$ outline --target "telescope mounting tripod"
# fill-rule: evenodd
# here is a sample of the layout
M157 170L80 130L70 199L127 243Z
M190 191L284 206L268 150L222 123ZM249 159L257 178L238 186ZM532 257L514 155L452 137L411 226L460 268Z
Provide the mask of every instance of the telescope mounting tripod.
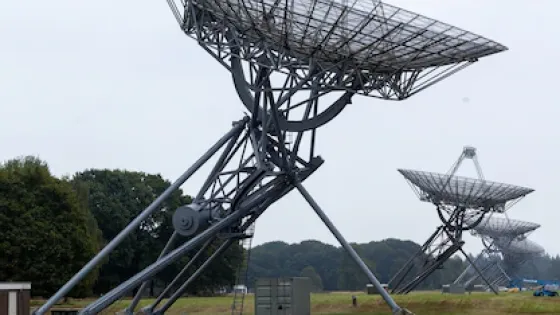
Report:
M317 72L308 76L306 81L308 97L299 102L299 106L306 106L301 120L287 120L288 114L292 108L288 106L285 110L279 110L279 105L290 101L295 94L303 90L296 80L288 78L282 88L273 89L270 78L271 71L257 65L251 67L256 75L246 81L241 69L235 67L236 61L232 56L232 71L238 94L247 108L251 110L251 114L233 124L233 128L229 131L119 234L94 258L34 314L41 315L66 293L118 245L128 234L153 213L163 201L214 156L218 151L223 150L191 204L179 207L174 213L173 220L175 231L157 260L140 272L84 308L79 314L95 314L106 308L136 287L140 288L125 313L132 314L148 281L161 270L193 249L203 246L159 297L142 311L148 314L164 314L211 262L237 240L252 236L244 233L269 206L294 189L300 193L369 280L380 292L394 314L411 314L407 310L400 308L383 288L377 279L301 183L323 164L322 158L314 154L316 129L330 120L349 102L353 93L345 92L324 113L317 110L318 101L322 88L320 81L322 74ZM161 305L165 294L169 294L190 266L212 242L221 242L219 248ZM306 148L308 155L301 152ZM295 139L291 144L288 139Z

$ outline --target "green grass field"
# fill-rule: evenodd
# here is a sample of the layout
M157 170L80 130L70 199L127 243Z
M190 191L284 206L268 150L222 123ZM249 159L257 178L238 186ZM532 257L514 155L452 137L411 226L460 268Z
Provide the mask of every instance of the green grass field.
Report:
M418 315L500 315L530 314L555 315L560 314L560 297L533 297L530 292L518 293L503 293L498 296L488 293L474 293L470 295L443 295L439 292L418 292L403 296L394 297L400 305L407 308ZM369 295L363 293L339 292L337 293L312 294L312 314L348 315L352 314L375 315L390 315L391 313L379 296ZM231 314L230 308L233 299L230 295L226 297L200 298L184 298L179 300L167 314L176 315L188 314L190 315ZM126 302L120 301L101 314L114 314L125 308ZM253 296L247 295L245 299L244 314L253 314ZM87 304L87 300L73 300L67 305L56 307L80 307ZM358 299L358 307L352 307L351 302L351 297L354 293ZM150 300L143 300L141 306L147 305ZM42 301L33 301L32 305L37 305Z

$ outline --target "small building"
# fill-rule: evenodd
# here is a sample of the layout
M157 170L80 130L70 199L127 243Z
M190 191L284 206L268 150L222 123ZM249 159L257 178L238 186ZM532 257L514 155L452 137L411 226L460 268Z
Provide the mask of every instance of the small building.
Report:
M478 292L488 292L492 291L492 289L486 285L480 284L476 284L472 285L472 284L465 288L467 293ZM498 289L498 287L497 286L493 286L493 289L497 291Z
M466 290L464 286L460 284L449 284L445 285L442 285L442 293L457 294L465 294Z
M366 287L366 292L368 295L373 294L380 294L376 288L373 284L367 284ZM385 291L388 291L388 284L381 284L381 285Z
M241 294L246 294L248 293L248 289L246 285L240 284L233 286L233 288L232 293Z
M25 282L0 282L0 315L30 315L30 297L31 283Z

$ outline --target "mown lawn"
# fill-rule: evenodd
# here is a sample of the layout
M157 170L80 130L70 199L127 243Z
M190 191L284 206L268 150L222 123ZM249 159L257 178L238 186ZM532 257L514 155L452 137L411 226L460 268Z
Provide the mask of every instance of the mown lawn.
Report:
M560 297L534 297L530 293L503 293L498 296L488 293L474 293L470 295L443 295L439 292L418 292L403 296L395 296L396 301L402 306L407 308L418 315L506 315L525 314L556 315L560 314ZM369 295L362 293L340 292L336 293L312 294L312 314L348 315L352 314L375 315L390 315L391 313L379 296ZM230 308L233 299L230 295L226 297L200 298L184 298L179 300L167 314L176 315L190 314L189 315L231 314ZM127 301L119 301L101 314L114 314L122 310L127 305ZM245 301L244 314L253 314L253 296L247 295ZM90 301L84 300L71 300L68 305L60 305L56 307L80 307L85 305ZM351 295L356 295L358 300L358 307L353 307L351 301ZM151 301L147 299L141 302L142 307ZM31 305L39 305L41 301L34 300Z

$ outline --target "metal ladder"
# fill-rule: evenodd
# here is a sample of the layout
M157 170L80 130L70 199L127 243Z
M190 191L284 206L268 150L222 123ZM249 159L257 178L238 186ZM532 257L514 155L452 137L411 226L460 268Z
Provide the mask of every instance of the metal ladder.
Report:
M237 274L236 285L245 285L247 288L248 266L249 266L250 256L255 228L255 223L253 223L247 229L245 233L248 236L241 241L243 249L245 250L244 255L244 259L239 269ZM234 290L234 297L232 305L232 315L243 315L244 298L246 294L245 291Z

